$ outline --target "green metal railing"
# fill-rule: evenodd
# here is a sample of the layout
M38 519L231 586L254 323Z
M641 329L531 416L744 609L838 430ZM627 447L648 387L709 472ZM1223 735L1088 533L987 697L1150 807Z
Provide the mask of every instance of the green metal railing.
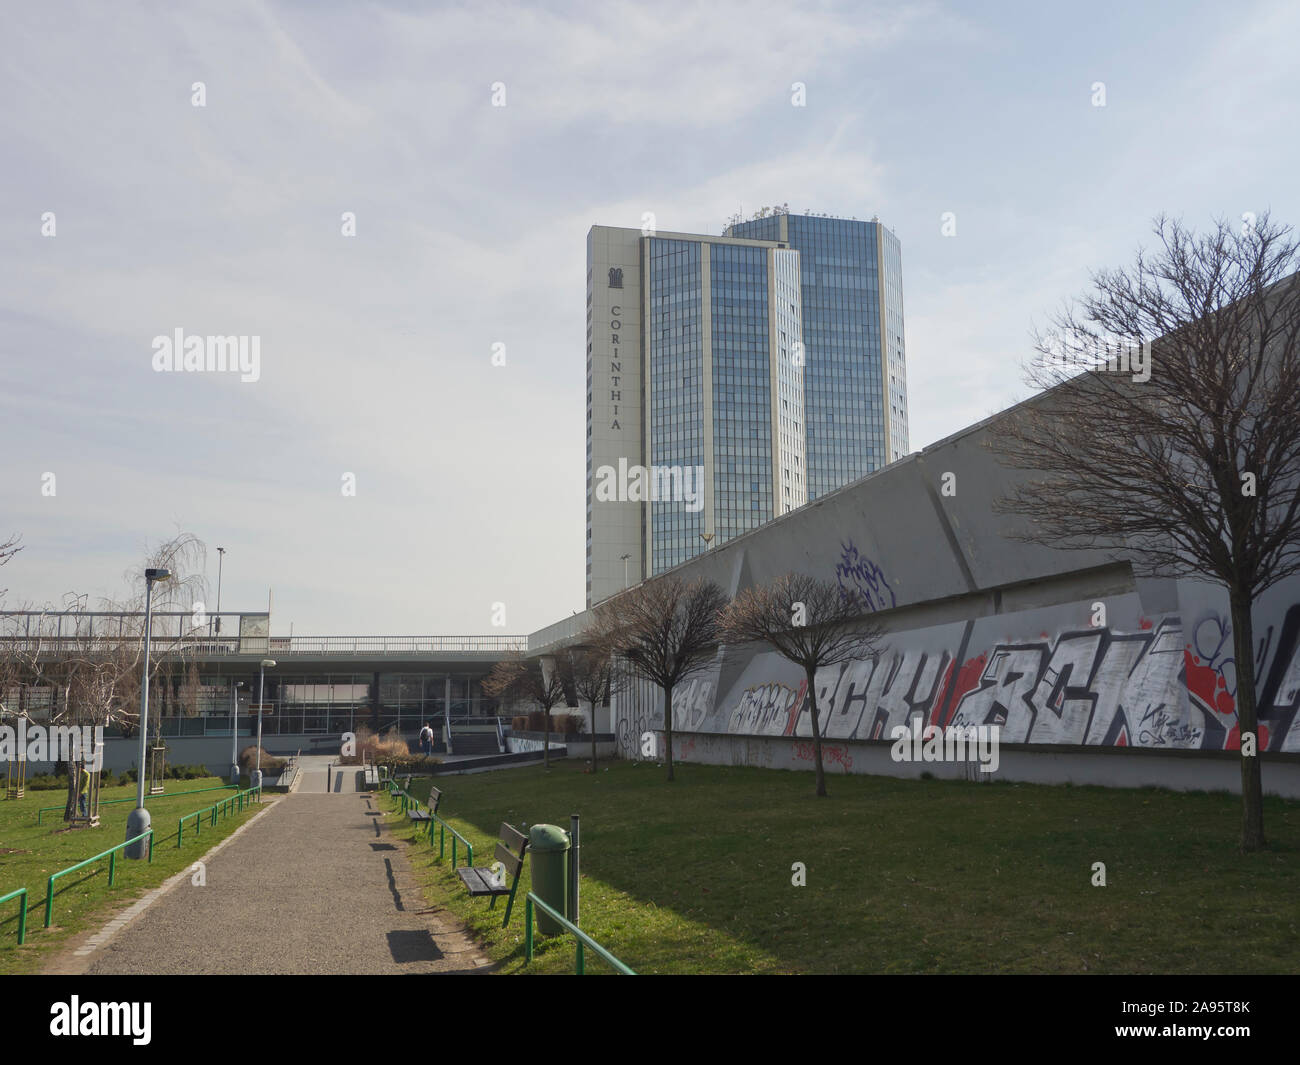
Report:
M443 858L445 851L445 836L449 831L453 837L451 858L452 868L456 868L457 860L457 840L464 844L467 852L467 866L473 867L473 846L469 841L435 813L431 813L431 818L429 830L429 842L432 847L435 824L439 827L439 846L438 861Z
M115 875L116 852L147 837L149 838L148 861L152 863L153 853L153 829L150 828L143 833L95 856L51 875L48 879L45 910L44 927L49 928L52 923L55 881L59 878L77 871L105 857L109 857L109 886L113 886Z
M458 864L457 843L462 843L466 850L467 866L472 867L474 854L472 843L441 818L438 814L430 809L430 821L428 833L429 843L433 846L435 826L439 829L438 854L439 862L445 855L445 839L448 832L452 835L452 846L451 861L453 870ZM405 789L398 788L389 794L400 799L399 812L404 814L413 808L417 811L425 805L413 797Z
M216 786L175 793L164 797L169 798L192 794L197 794L217 790L227 790L238 785L228 785ZM44 812L50 812L56 810L66 810L66 804L57 805L38 809L37 825L41 824L41 818ZM115 800L101 800L100 806L124 803L133 803L138 800L134 797ZM155 798L158 796L149 796Z
M17 938L18 945L23 945L25 938L28 903L28 892L26 888L20 888L0 897L0 906L15 898L20 898L20 907L18 915Z
M195 819L194 836L199 837L203 819L207 818L212 826L216 825L219 817L242 811L246 805L254 801L254 794L260 799L261 786L257 786L242 791L212 806L178 818L177 839L177 848L182 847L184 826L185 822Z
M525 947L527 961L531 962L534 951L534 929L533 915L535 905L576 937L576 975L585 975L584 945L589 947L622 975L637 975L633 970L561 914L530 891L526 897L525 912Z

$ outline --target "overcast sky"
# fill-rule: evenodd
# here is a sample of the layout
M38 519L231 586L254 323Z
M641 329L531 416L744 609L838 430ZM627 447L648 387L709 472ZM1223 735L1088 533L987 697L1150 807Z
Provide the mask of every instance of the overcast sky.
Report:
M402 3L7 3L0 35L0 538L19 532L26 547L0 573L9 604L121 592L123 571L178 528L204 539L215 589L218 545L226 547L222 607L262 610L272 588L279 634L528 633L584 606L585 233L592 224L635 226L651 211L660 229L719 233L728 216L767 204L885 221L902 240L911 449L917 450L1020 399L1031 327L1087 285L1089 270L1128 262L1160 210L1196 225L1271 208L1275 218L1300 223L1299 5L1283 3L867 4L596 2L526 5ZM154 337L183 333L260 337L260 375L155 372ZM943 213L956 214L956 236L941 235ZM505 627L492 628L493 603L505 604ZM806 107L792 105L793 83L806 85Z

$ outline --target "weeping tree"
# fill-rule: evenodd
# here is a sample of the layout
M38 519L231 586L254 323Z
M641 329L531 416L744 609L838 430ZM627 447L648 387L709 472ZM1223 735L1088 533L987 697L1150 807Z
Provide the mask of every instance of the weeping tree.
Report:
M1047 390L993 423L989 441L1003 463L1024 472L996 509L1025 518L1019 538L1059 548L1092 550L1129 562L1141 576L1209 579L1226 590L1230 612L1237 683L1235 695L1243 810L1240 848L1252 852L1265 846L1259 751L1268 745L1259 735L1252 607L1263 591L1300 571L1300 250L1290 230L1264 216L1239 228L1221 220L1202 235L1162 216L1154 224L1159 247L1138 254L1130 265L1092 274L1090 291L1058 313L1036 339L1037 359L1026 368L1030 385Z
M667 780L674 781L672 696L676 685L709 667L722 643L721 614L729 601L724 591L713 581L699 580L688 584L677 577L663 576L643 583L608 600L595 609L595 618L586 637L602 655L621 658L631 673L659 686L663 692Z
M822 753L822 738L816 699L815 675L818 669L876 655L883 630L870 620L871 607L856 591L802 574L788 573L765 585L751 587L740 592L723 615L722 628L727 645L762 642L803 669L813 740L817 797L827 796Z
M27 650L29 675L37 683L50 685L58 694L49 718L52 725L81 730L112 726L139 728L140 688L144 671L144 568L167 568L173 578L154 585L153 608L156 614L176 613L154 629L148 666L151 684L178 665L182 672L195 635L206 627L196 606L204 601L206 586L202 570L205 559L204 543L191 534L181 533L148 551L143 565L125 572L130 591L124 597L102 599L98 612L117 616L109 629L96 631L89 615L83 624L77 615L84 613L85 597L71 597L65 606L73 608L71 630L55 642L49 635L50 623L35 626L42 635ZM65 820L74 815L80 790L77 764L67 758L69 779ZM138 773L146 774L148 766L139 766ZM94 749L85 752L87 762Z
M544 744L544 765L549 768L549 742L552 709L566 698L563 672L561 668L544 667L541 658L531 658L513 650L497 662L483 682L483 690L490 696L505 700L540 705L545 718Z

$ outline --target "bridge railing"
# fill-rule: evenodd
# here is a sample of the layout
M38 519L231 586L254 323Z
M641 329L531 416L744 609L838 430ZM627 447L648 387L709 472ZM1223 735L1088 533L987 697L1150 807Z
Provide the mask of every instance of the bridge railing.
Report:
M210 656L260 655L270 652L285 656L302 655L396 655L493 653L525 650L527 636L331 636L321 637L213 636L197 635L170 637L155 644L156 653ZM56 658L74 651L80 654L108 653L122 646L136 646L142 641L140 635L47 635L39 637L20 635L0 635L0 643L21 652Z

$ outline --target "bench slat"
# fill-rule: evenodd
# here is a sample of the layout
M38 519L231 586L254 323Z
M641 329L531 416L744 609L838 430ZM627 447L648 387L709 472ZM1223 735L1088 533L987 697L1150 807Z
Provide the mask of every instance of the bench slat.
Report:
M506 823L502 823L500 828L499 835L503 844L508 846L520 856L526 848L528 840L526 836Z
M498 843L495 850L495 859L501 862L508 875L512 877L518 876L523 864L523 858L518 855L501 843Z
M497 886L493 884L488 870L477 867L463 867L456 870L458 875L467 888L470 895L474 897L487 896L507 895L511 892L509 886Z

